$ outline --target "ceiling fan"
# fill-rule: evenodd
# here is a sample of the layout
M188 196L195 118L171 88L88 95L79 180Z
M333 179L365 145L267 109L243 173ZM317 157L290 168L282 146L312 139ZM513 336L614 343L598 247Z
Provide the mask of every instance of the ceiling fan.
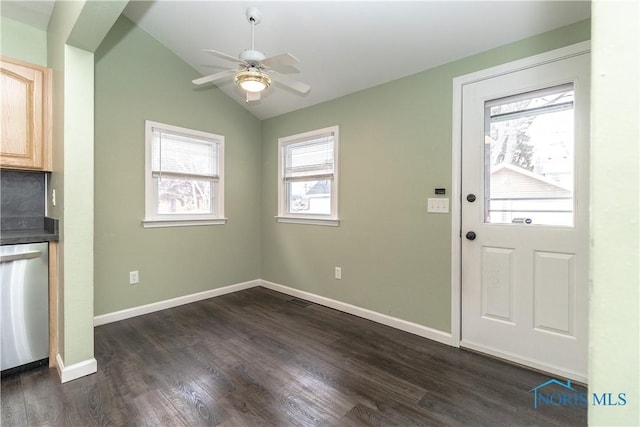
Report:
M207 49L203 51L239 65L238 69L226 70L193 80L193 84L200 85L232 77L237 85L246 92L246 103L260 100L261 92L268 88L273 81L305 95L311 88L308 84L292 79L278 72L300 62L297 58L289 53L273 56L267 58L262 52L255 50L254 39L255 25L260 23L262 15L259 9L252 7L247 9L246 16L251 26L251 49L244 50L237 58L219 51Z

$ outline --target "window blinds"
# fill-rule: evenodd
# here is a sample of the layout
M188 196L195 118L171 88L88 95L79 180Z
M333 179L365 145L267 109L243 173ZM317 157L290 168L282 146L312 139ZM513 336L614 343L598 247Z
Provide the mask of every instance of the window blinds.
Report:
M332 133L304 141L291 143L285 145L283 154L284 158L284 172L283 177L285 182L304 181L311 181L333 179L334 173L334 136Z
M492 100L485 102L485 109L489 111L490 123L496 122L512 120L573 109L574 107L574 95L573 83L569 83L562 85L543 89L525 93Z
M154 178L164 176L178 178L182 177L189 178L200 178L210 180L219 180L218 161L218 142L201 138L195 138L155 128L153 132L152 167L152 174Z

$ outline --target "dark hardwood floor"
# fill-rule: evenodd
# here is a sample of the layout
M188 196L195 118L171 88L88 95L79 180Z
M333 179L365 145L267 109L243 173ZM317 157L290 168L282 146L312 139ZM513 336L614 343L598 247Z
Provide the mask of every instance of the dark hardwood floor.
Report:
M477 354L453 348L321 306L293 300L288 296L261 287L247 290L95 328L95 356L98 362L98 373L61 385L54 369L43 368L1 379L1 426L40 425L78 426L101 425L132 426L216 425L233 426L361 425L432 426L586 425L586 408L548 407L534 409L531 389L548 380L548 376Z

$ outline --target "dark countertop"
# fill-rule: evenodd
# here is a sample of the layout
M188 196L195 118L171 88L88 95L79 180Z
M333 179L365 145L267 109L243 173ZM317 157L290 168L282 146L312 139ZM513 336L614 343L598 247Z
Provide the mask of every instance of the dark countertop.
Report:
M57 241L59 240L58 223L57 219L46 217L34 218L2 218L2 228L0 231L0 245L5 245Z

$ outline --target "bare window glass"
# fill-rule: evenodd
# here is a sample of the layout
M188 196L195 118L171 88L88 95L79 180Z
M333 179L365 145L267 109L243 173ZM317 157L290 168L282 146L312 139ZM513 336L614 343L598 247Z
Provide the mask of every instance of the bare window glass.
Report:
M574 226L574 96L573 83L560 86L485 102L485 222L495 224Z
M331 215L331 180L311 180L309 181L287 182L287 199L288 207L287 212L292 213L305 213L317 215Z
M215 182L207 180L189 179L181 179L162 177L158 177L158 214L210 214L215 215L214 209L216 205L212 201L214 193Z

